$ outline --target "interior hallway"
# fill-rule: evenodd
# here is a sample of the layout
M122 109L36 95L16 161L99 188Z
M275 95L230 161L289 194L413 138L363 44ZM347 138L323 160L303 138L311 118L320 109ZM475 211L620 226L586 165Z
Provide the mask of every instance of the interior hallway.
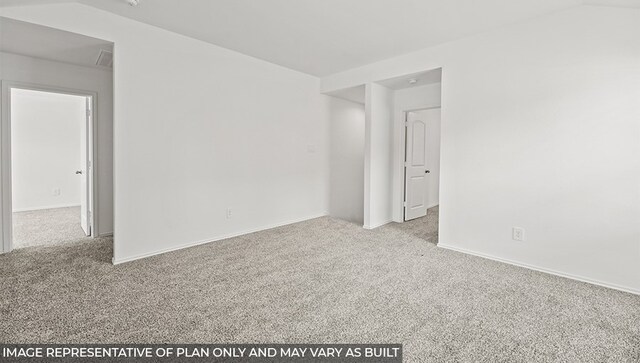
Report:
M341 342L404 343L404 361L637 361L640 356L640 296L438 248L396 224L366 231L360 225L325 217L112 266L112 239L83 240L44 248L18 250L0 257L0 290L6 293L0 301L0 341L19 343L154 343L295 342L336 343Z
M13 212L13 243L14 249L38 246L49 246L63 243L76 242L80 240L89 239L85 234L80 225L80 206L73 207L17 212Z

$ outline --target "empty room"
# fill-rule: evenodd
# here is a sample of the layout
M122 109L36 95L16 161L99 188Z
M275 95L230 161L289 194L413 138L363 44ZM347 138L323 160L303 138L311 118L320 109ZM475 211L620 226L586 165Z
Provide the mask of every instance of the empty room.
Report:
M81 209L86 209L86 197L82 198L82 177L86 170L81 169L82 127L86 120L86 97L27 90L11 89L11 118L12 170L13 248L35 246L48 243L68 242L85 237L90 233L86 217L81 219Z
M88 361L255 362L640 362L640 0L263 0L0 0L0 161L0 362Z

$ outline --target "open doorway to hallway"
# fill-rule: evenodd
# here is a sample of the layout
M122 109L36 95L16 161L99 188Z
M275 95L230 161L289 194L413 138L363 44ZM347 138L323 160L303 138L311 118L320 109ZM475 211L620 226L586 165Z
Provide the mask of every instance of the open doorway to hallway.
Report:
M404 198L403 210L404 220L404 228L411 233L432 243L437 243L438 239L440 168L440 133L441 115L439 106L420 110L405 111L405 131Z
M1 168L0 221L1 253L9 253L13 250L37 246L43 248L69 246L74 242L91 244L95 251L101 250L101 261L111 261L114 226L113 209L113 62L114 44L111 42L12 19L0 17L0 64L0 77L2 85L0 143Z
M411 234L434 244L438 243L440 172L440 120L442 69L436 68L334 91L327 94L332 97L331 154L331 183L330 216L364 225L364 229L373 229L388 225L393 228L404 230Z
M371 91L389 95L383 99L387 106L372 104L372 111L382 115L382 121L390 112L392 121L393 138L390 149L392 159L391 168L388 172L392 180L390 196L392 227L430 243L437 244L439 235L440 198L439 200L440 179L441 100L443 69L436 68L379 81L373 86ZM381 102L372 96L372 102Z
M88 95L10 87L10 118L11 142L13 249L75 241L92 236L92 202L93 196L91 164L93 158L90 147L93 143L91 132L93 95Z

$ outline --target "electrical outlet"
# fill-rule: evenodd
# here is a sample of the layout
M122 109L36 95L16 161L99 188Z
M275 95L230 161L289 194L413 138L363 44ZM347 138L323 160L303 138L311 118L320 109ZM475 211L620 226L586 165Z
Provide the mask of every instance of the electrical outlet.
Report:
M520 227L513 227L512 230L512 239L516 241L524 241L525 233L524 229Z
M55 196L60 196L61 194L61 190L58 188L56 188L52 190L52 195Z
M231 219L233 215L233 212L231 208L227 208L226 215L227 219Z

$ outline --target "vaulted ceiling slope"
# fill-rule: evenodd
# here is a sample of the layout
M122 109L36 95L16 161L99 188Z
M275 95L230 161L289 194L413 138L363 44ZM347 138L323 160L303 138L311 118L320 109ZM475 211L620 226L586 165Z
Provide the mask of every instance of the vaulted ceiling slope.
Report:
M607 3L628 5L640 0L399 0L197 0L182 1L170 0L140 0L140 6L130 7L127 0L74 0L78 2L214 44L312 75L324 76L475 34L509 24L576 6L585 3ZM70 0L0 0L3 6L74 1Z

